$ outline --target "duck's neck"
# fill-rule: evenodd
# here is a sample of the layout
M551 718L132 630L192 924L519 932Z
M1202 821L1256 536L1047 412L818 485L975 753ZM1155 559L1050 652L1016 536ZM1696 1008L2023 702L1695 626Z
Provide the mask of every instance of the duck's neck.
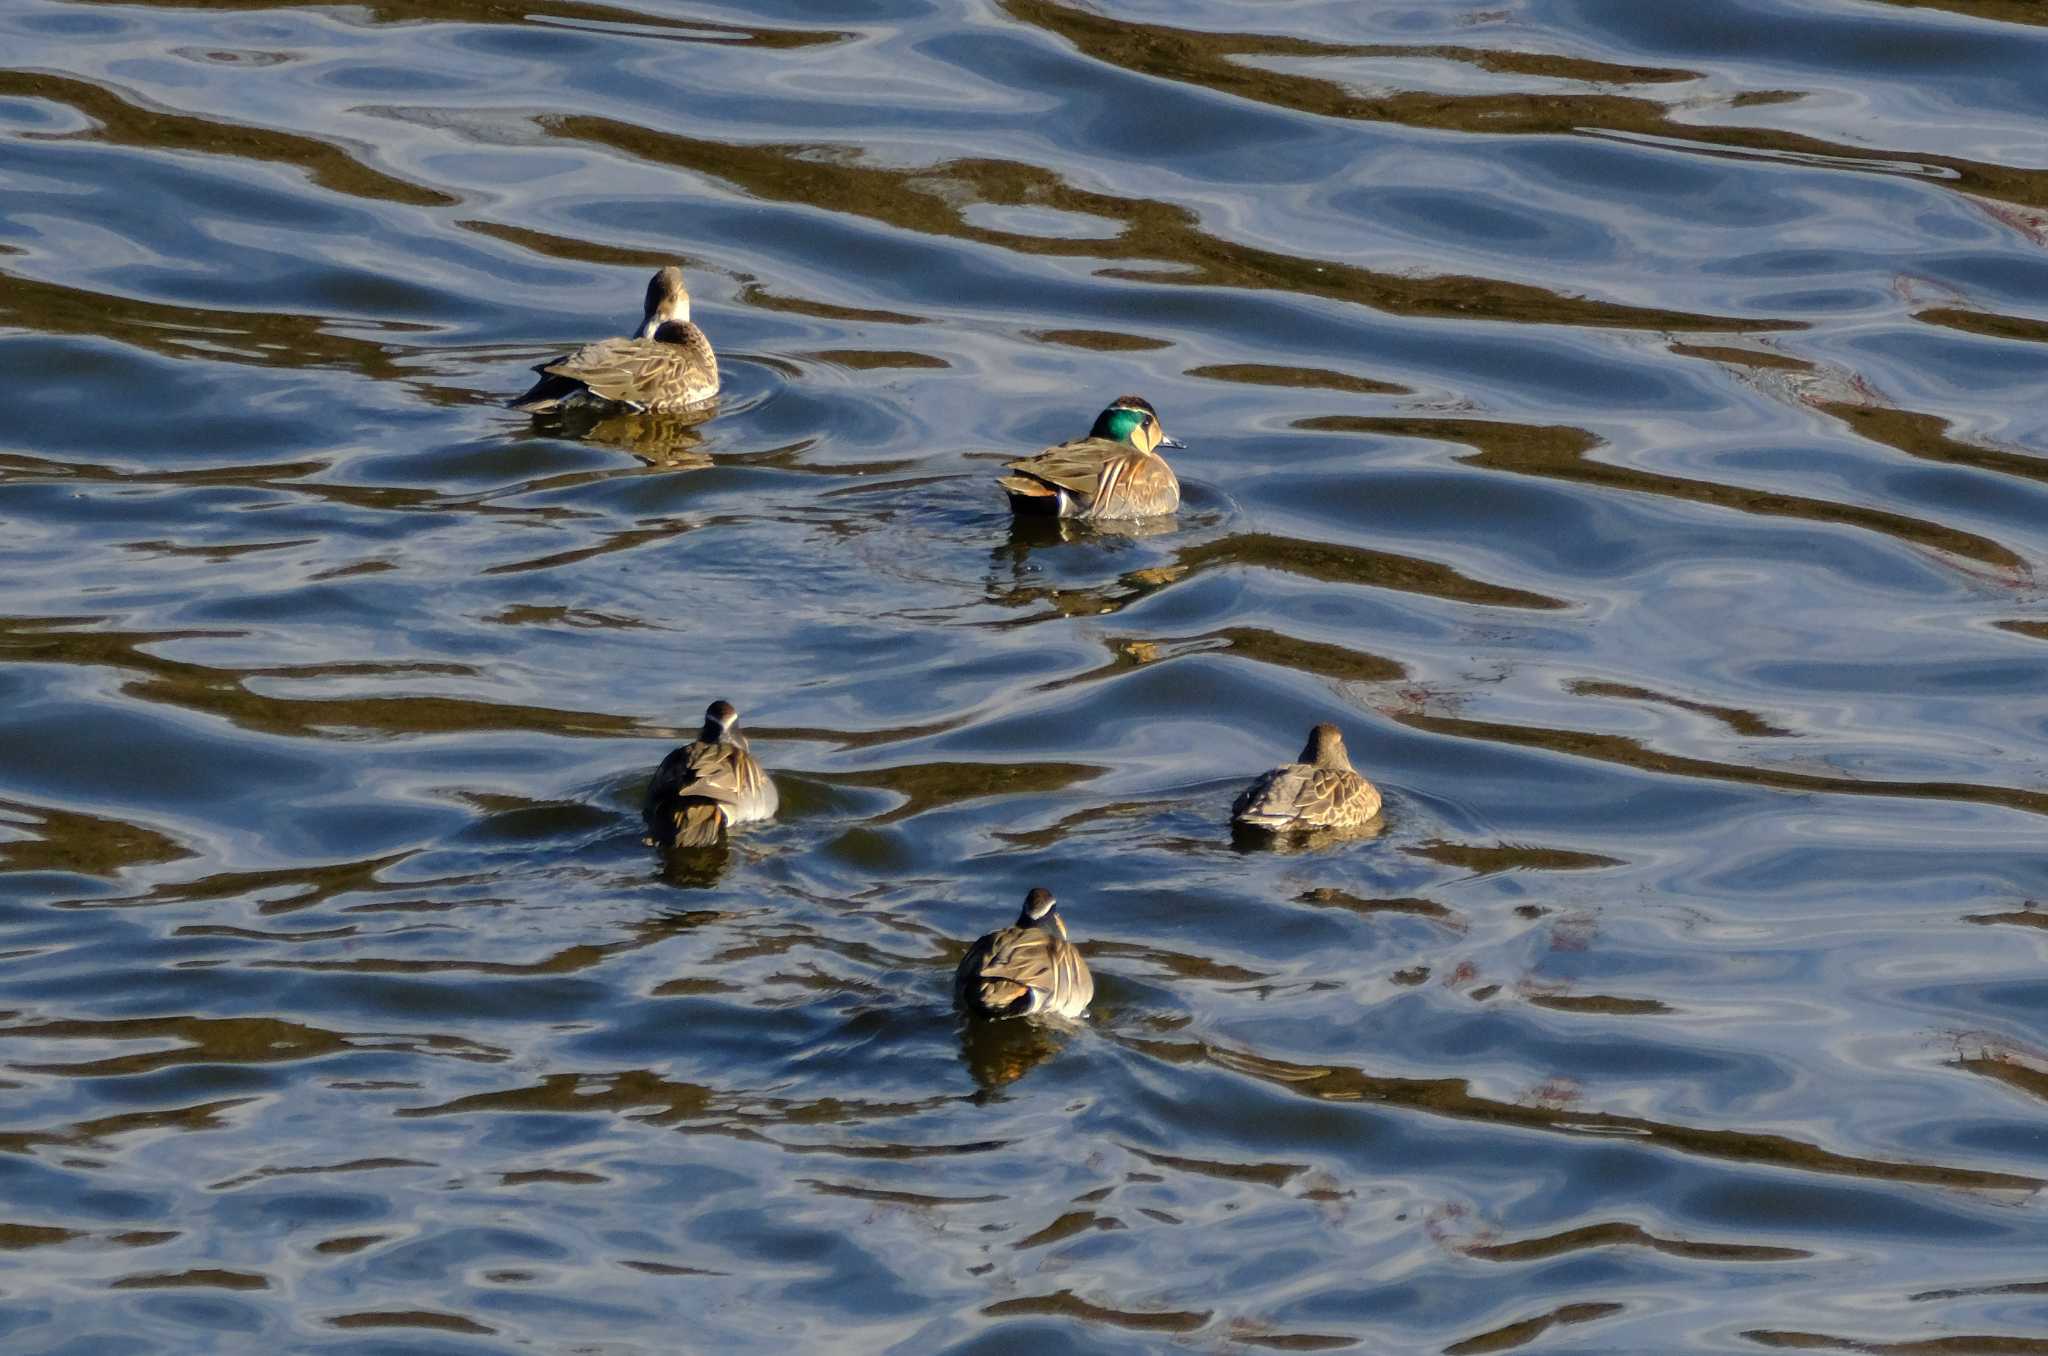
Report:
M691 321L687 305L680 307L670 306L659 308L647 315L634 337L643 340L660 338L659 332L672 324L679 329L687 327Z

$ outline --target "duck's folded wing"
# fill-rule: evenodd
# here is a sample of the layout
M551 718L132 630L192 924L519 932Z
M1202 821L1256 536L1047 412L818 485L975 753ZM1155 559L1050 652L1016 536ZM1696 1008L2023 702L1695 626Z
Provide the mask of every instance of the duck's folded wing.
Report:
M1255 819L1269 814L1283 819L1291 816L1286 807L1294 803L1294 791L1280 789L1283 783L1291 784L1305 769L1300 765L1289 765L1269 771L1255 780L1233 803L1231 814L1233 819Z
M1044 1012L1075 1018L1086 1010L1094 994L1094 980L1076 946L1038 927L1013 927L979 938L963 960L956 975L955 1000L992 1015L1018 1015Z
M1379 793L1362 777L1350 770L1296 764L1269 774L1264 796L1239 816L1253 823L1297 822L1303 825L1338 825L1363 821L1378 811Z
M1233 817L1252 824L1328 823L1350 795L1365 783L1355 773L1303 764L1291 764L1267 773L1241 796L1233 809Z
M635 339L611 339L588 345L542 369L545 374L574 381L598 398L642 408L667 390L678 389L689 350L679 346Z
M692 778L683 789L683 794L717 801L727 804L737 804L748 792L748 773L752 760L744 751L727 744L703 746L703 752L691 763Z
M1329 768L1313 769L1303 781L1296 798L1297 815L1304 820L1313 823L1327 823L1338 817L1338 813L1357 790L1361 780L1354 774Z
M1006 463L1006 469L1038 481L1087 497L1094 497L1102 480L1105 465L1128 450L1106 439L1085 439L1056 446L1033 456Z
M1330 816L1333 822L1343 825L1362 824L1377 815L1381 807L1381 795L1371 782L1354 771L1338 770L1322 773L1335 781L1330 791L1331 801Z
M771 818L779 807L779 795L772 780L758 761L744 748L735 753L734 769L737 797L733 804L738 814L744 819Z
M1092 1000L1094 989L1092 975L1078 949L1070 943L1061 943L1053 949L1054 981L1049 1005L1063 1016L1079 1016Z
M673 797L692 797L730 805L738 802L744 790L744 773L738 762L745 754L733 745L697 742L674 750L664 760L650 786L648 797L650 804Z
M993 1006L1009 1007L1034 991L1041 997L1027 1006L1035 1010L1052 994L1055 983L1054 937L1038 928L1011 928L995 934L978 967L977 977L983 993L991 999Z
M1006 978L1040 989L1050 988L1053 972L1053 936L1042 929L1019 927L998 934L982 969L984 975Z

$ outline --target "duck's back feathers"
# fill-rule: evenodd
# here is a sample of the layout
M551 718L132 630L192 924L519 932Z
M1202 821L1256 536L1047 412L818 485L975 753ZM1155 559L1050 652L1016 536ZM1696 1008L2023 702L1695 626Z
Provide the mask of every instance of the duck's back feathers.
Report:
M1356 771L1297 763L1279 767L1262 775L1237 799L1232 808L1232 821L1247 827L1275 831L1353 827L1367 823L1381 812L1381 797L1376 788Z
M1104 465L1133 453L1131 445L1102 438L1090 437L1056 445L1032 456L1008 462L1005 467L1017 475L1003 479L1006 487L1015 479L1022 478L1037 482L1046 488L1061 488L1077 495L1092 497L1100 481Z
M674 750L664 759L649 789L642 815L652 838L663 846L707 846L716 842L727 827L772 818L780 802L776 788L740 736L730 735L719 741L699 740Z
M1179 504L1179 482L1162 457L1108 438L1090 437L1054 446L1036 455L1005 463L1010 474L998 480L1016 512L1103 519L1136 518L1172 512Z
M620 408L635 411L675 411L701 405L718 395L719 379L716 358L707 338L693 323L671 321L660 326L652 338L616 338L599 341L534 368L541 378L512 408L531 413L549 413L577 407Z
M1046 926L1012 926L984 936L972 946L956 972L955 1001L972 1013L992 1017L1046 1014L1072 1018L1082 1014L1093 999L1094 981L1077 947Z

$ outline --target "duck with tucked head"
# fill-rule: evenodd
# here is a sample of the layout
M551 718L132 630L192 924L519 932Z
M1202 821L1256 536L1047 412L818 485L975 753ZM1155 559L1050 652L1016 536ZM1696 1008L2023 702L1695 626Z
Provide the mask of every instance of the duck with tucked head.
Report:
M706 405L719 393L717 359L704 333L690 321L690 302L680 269L672 265L659 270L647 285L644 321L631 337L602 340L535 367L541 379L511 407L535 415L585 409L597 413L679 412Z
M697 741L673 750L664 760L650 785L643 811L650 842L662 847L707 847L717 844L730 826L772 819L780 801L774 784L750 752L746 738L732 730L739 714L730 703L720 700L708 707Z
M1006 463L1007 474L998 480L1016 514L1099 520L1135 519L1172 513L1180 502L1180 484L1157 447L1181 448L1185 445L1165 435L1154 407L1136 395L1123 395L1103 411L1086 438L1057 445L1035 455Z
M1016 924L979 937L956 970L955 1003L972 1016L995 1017L1046 1015L1070 1018L1081 1016L1093 998L1094 982L1084 959L1068 938L1064 923L1055 913L1056 900L1050 891L1037 887L1028 892Z
M1234 826L1277 834L1323 830L1345 830L1364 826L1380 813L1383 798L1376 788L1352 768L1339 728L1324 722L1313 727L1299 760L1264 773L1238 797L1231 811Z

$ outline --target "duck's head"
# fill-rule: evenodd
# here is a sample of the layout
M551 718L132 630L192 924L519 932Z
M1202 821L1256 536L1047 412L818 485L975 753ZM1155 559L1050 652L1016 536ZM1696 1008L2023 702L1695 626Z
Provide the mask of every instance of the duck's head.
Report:
M708 743L722 742L737 719L737 709L731 704L722 699L711 704L707 709L700 735L701 740Z
M1031 889L1025 898L1016 927L1041 927L1054 932L1063 939L1067 936L1063 922L1055 913L1057 900L1050 891L1041 887Z
M1299 761L1306 764L1322 766L1349 767L1349 760L1341 732L1335 724L1325 722L1317 725L1312 729Z
M1101 414L1088 435L1128 443L1143 451L1149 452L1160 446L1183 448L1184 444L1165 435L1155 410L1147 401L1136 395L1118 396Z
M680 268L671 264L659 270L649 282L645 297L645 311L643 323L636 337L651 340L663 325L670 322L688 323L690 319L690 301Z

